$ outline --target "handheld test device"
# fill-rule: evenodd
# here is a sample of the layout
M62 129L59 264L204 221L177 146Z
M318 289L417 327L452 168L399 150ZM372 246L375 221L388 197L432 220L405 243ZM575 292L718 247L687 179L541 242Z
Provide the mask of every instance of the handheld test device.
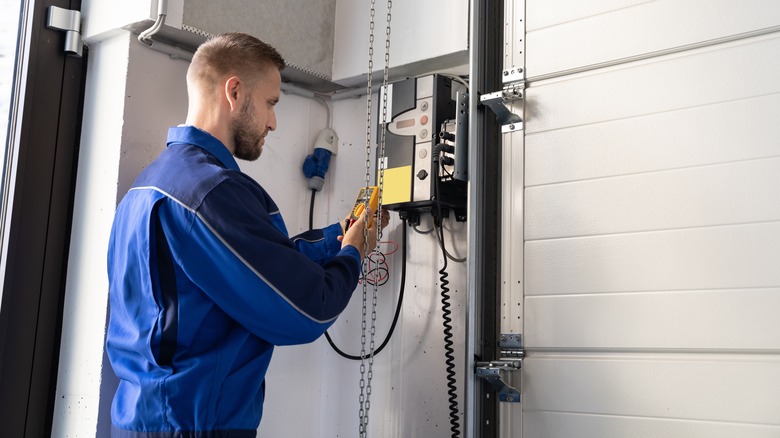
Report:
M367 202L372 212L376 213L378 206L378 186L370 186L366 187L361 187L350 215L345 225L345 232L356 221L360 219L365 209L366 204ZM369 227L373 221L373 215L369 219Z

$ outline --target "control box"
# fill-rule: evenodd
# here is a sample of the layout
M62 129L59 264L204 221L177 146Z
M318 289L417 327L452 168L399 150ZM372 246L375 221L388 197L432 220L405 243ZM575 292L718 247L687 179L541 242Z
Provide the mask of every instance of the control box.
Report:
M395 211L420 213L430 211L436 214L440 207L445 215L453 211L457 220L465 220L467 195L467 160L468 92L464 86L448 77L440 75L429 75L418 78L412 78L390 84L381 90L387 100L386 121L380 115L378 136L382 135L380 129L385 128L385 152L383 161L376 164L383 169L383 206Z

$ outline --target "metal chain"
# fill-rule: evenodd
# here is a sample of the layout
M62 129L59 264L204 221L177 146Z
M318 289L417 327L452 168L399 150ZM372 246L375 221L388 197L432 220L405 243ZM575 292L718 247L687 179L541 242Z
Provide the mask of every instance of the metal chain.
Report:
M365 187L368 188L370 183L371 132L372 87L373 57L374 23L375 11L375 0L371 0L370 7L369 37L368 58L367 87L366 135L365 168ZM367 415L365 408L366 402L366 383L365 379L366 371L365 361L366 353L365 349L366 345L366 323L367 301L367 285L365 279L365 275L363 275L362 286L362 315L361 320L360 381L359 385L360 389L359 402L359 434L360 438L365 438L367 435L366 421ZM368 232L364 229L364 250L367 250L367 244ZM368 201L364 197L364 202Z
M378 285L375 281L373 285L372 304L372 310L370 332L370 350L366 392L367 396L365 406L365 429L367 429L368 421L368 414L370 406L371 383L373 375L372 369L374 356L375 344L376 313L378 289ZM382 205L385 163L386 127L384 122L380 131L379 150L377 160L379 164L378 198L377 237L377 252L382 236L381 222L382 220ZM389 58L392 0L388 0L387 5L385 51L382 88L386 91L382 94L382 121L387 122L387 89L389 74ZM378 270L378 263L374 268ZM373 276L378 279L378 274Z
M375 347L376 315L378 288L378 283L374 282L373 286L369 349L368 360L368 370L366 371L365 360L367 297L367 283L364 278L362 285L361 356L360 375L360 387L359 432L361 438L367 437L370 405L370 397L372 390L371 383L373 376L373 363ZM373 55L375 0L371 0L370 11L369 38L369 56L367 80L366 157L365 186L369 188L371 168L370 162L371 150L371 113L372 107ZM382 237L382 208L385 162L385 127L382 123L378 152L376 159L379 165L377 228L377 234L376 247L372 250L377 251ZM386 90L389 74L389 56L392 4L392 0L387 0L386 30L384 66L382 87L385 91L382 95L382 122L387 120L387 94ZM365 252L368 256L367 238L368 231L364 229ZM364 201L368 204L368 189Z

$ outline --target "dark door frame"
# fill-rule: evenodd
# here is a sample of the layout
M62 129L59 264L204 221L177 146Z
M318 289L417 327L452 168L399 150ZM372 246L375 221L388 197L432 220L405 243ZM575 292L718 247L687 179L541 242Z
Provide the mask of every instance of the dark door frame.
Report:
M76 172L86 71L86 57L78 58L64 55L64 34L46 27L48 7L52 5L68 9L80 9L81 0L36 0L30 6L31 25L20 39L26 38L30 53L23 92L19 107L17 172L10 186L13 194L6 230L8 234L8 248L0 318L0 421L4 436L23 437L37 437L50 436L54 409L67 263L69 248Z

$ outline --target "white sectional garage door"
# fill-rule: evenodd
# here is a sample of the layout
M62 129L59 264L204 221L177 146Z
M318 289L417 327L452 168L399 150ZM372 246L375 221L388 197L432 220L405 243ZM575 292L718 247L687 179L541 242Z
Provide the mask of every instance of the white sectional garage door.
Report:
M780 1L676 0L525 0L525 129L522 156L512 158L520 167L504 166L506 180L522 184L522 240L516 230L504 253L504 269L523 270L523 306L519 314L527 353L522 372L522 427L513 428L513 436L555 438L586 437L780 437ZM507 204L515 213L519 210L517 201Z

